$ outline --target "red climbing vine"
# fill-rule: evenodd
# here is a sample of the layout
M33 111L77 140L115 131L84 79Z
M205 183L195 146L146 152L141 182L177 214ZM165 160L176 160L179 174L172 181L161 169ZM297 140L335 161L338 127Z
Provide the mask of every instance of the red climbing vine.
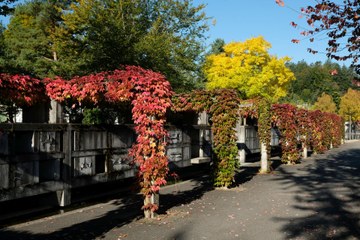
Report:
M293 164L299 161L300 155L297 147L298 141L297 139L298 135L298 126L296 120L296 112L297 110L295 106L288 104L274 104L271 109L272 115L272 123L277 126L281 133L281 137L282 157L282 161L289 164Z
M4 73L0 73L0 104L6 107L5 111L9 118L9 121L12 121L13 116L16 112L17 107L29 106L38 102L43 101L47 99L44 89L45 89L43 83L39 79L33 78L27 75L19 75L21 74L12 75Z
M272 106L272 121L274 125L278 127L282 135L281 137L282 141L282 160L287 163L295 163L300 160L300 156L298 147L298 143L302 143L302 148L311 146L314 153L322 153L329 149L331 146L336 147L340 145L344 134L343 131L343 121L341 117L335 114L323 112L319 111L320 110L311 111L304 109L297 108L294 106L287 104L276 104Z
M309 111L305 109L301 108L298 108L296 114L296 120L298 128L299 139L301 143L301 147L303 151L304 148L308 148L310 146L311 138L311 130L313 126L309 115Z
M123 69L117 70L110 72L103 72L87 76L77 77L67 81L58 77L52 80L48 78L46 89L49 96L53 99L62 102L80 105L89 102L98 105L104 102L110 102L114 103L126 101L131 101L132 105L132 115L135 125L135 129L137 136L136 142L131 149L130 154L133 158L135 163L139 166L139 176L142 192L145 198L143 209L153 212L157 210L158 206L150 201L147 200L154 194L158 194L161 185L166 184L166 176L168 172L168 160L166 154L166 140L167 133L164 127L166 120L165 115L167 110L171 105L171 97L173 93L169 83L162 74L134 66L127 66Z

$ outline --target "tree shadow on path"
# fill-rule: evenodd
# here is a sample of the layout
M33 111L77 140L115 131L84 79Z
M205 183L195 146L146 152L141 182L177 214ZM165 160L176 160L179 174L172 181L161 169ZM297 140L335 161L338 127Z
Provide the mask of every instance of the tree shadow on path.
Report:
M44 228L40 234L30 230L24 230L22 227L16 228L9 227L0 229L0 239L12 240L13 239L19 240L38 239L70 240L89 239L99 239L104 238L111 231L113 231L114 239L118 238L116 229L117 229L135 220L143 218L143 213L141 209L142 203L142 196L138 194L131 194L131 195L120 198L112 203L118 206L115 210L108 211L99 217L88 217L88 219L84 218L82 222L78 223L47 233ZM165 213L170 208L184 204L190 203L202 197L204 193L212 189L207 177L195 179L190 181L197 186L183 191L164 194L160 194L160 214ZM70 218L81 218L72 213ZM57 217L66 221L67 217L62 217L61 215Z
M292 166L284 166L279 168L276 181L281 181L284 190L288 191L294 189L294 196L295 204L292 206L296 212L299 210L306 215L287 217L277 217L273 220L283 223L282 230L287 233L288 239L304 239L308 240L329 239L343 240L344 239L360 239L360 142L355 143L346 144L323 155L317 155L313 157L316 160L305 160L300 165Z
M87 219L84 218L82 222L58 229L56 231L47 233L37 233L26 231L21 228L8 228L0 229L0 239L4 239L9 240L14 239L19 240L36 239L58 239L64 240L87 239L95 239L101 237L113 228L120 227L138 218L142 215L141 208L140 199L132 199L133 203L124 205L124 203L116 202L113 204L119 204L119 207L114 210L108 212L100 217ZM66 218L60 215L61 221L67 221ZM76 213L70 213L75 218L79 218ZM47 221L52 221L50 216L49 220L42 220ZM44 223L44 226L49 223L48 222Z

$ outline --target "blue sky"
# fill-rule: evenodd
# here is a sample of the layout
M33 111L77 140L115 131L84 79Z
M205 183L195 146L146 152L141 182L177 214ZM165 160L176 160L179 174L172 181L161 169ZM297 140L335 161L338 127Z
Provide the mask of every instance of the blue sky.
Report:
M206 15L215 19L216 24L210 26L208 43L213 42L216 38L220 38L224 39L226 43L233 41L243 41L247 39L261 35L272 44L271 54L277 55L279 57L287 56L291 57L293 62L304 60L309 63L320 61L324 62L327 58L325 54L312 54L307 52L308 47L325 52L326 42L325 38L319 39L311 43L307 40L303 40L298 45L291 42L292 39L302 39L300 33L301 29L296 29L289 24L293 21L300 24L299 25L306 28L305 18L299 18L301 7L314 3L314 0L285 0L285 6L281 7L276 4L274 0L193 0L195 6L203 3L207 5L205 11ZM341 65L345 62L338 62Z

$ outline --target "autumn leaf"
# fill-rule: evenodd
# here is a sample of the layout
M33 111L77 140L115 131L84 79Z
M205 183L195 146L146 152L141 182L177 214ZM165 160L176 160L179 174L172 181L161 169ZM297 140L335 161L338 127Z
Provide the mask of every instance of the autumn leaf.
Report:
M284 7L285 4L283 0L275 0L276 4L277 4L282 7Z

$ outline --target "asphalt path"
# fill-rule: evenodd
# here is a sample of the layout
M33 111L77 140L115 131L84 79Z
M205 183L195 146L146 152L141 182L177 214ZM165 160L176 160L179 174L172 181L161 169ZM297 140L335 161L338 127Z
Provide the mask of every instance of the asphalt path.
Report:
M324 154L314 155L296 165L281 165L277 159L273 159L273 173L264 175L257 174L259 164L255 163L243 166L237 176L235 186L230 189L213 189L206 176L181 182L177 184L162 188L160 199L160 213L156 219L147 220L142 218L141 205L141 197L137 195L130 195L99 204L40 219L0 229L0 240L43 239L79 240L84 239L128 240L149 239L234 239L256 240L269 239L301 239L308 240L331 239L341 240L348 239L360 239L360 141L351 141Z

